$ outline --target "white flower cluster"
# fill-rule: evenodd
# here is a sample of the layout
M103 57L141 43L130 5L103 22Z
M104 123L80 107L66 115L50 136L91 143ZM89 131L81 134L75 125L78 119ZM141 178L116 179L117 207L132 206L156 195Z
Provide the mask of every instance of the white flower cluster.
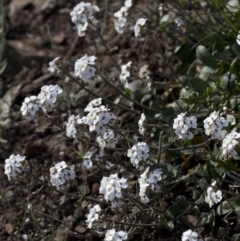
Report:
M66 135L71 138L76 138L76 135L77 131L75 125L77 124L77 120L80 118L78 114L78 116L71 115L68 119L68 121L66 125Z
M189 130L191 129L195 129L197 128L197 124L196 122L197 120L195 116L187 117L186 118L186 113L182 113L178 115L177 118L174 119L173 129L175 129L175 132L179 139L187 139L191 140L193 137L193 133Z
M68 167L65 161L62 161L58 163L54 165L56 166L50 168L50 173L51 181L52 185L58 187L63 184L68 180L72 180L75 179L75 175L74 166Z
M188 230L184 232L183 231L182 237L182 241L198 241L198 233L195 232L190 229Z
M75 76L79 77L80 78L85 82L86 82L91 78L95 76L95 73L96 69L90 65L94 65L95 63L96 57L94 56L89 56L89 57L86 55L81 58L76 60L75 65Z
M234 132L233 132L229 134L223 139L222 144L223 153L224 155L229 154L234 158L237 156L237 153L234 148L239 144L240 134L240 133Z
M129 87L128 86L128 79L130 76L130 68L132 63L130 60L126 65L122 65L121 67L121 71L120 78L121 82L123 83L125 88Z
M99 11L99 10L98 6L94 5L93 5L90 3L80 2L80 3L76 5L70 13L71 19L74 24L76 24L76 26L78 30L78 35L81 37L85 36L89 23L93 28L94 29L98 22L98 21L94 16L95 13Z
M118 200L122 198L122 187L123 189L127 188L128 184L127 183L127 179L122 178L120 179L117 174L113 174L108 177L103 177L101 181L100 189L99 190L100 194L104 194L104 197L106 201L110 201L112 202L112 206L116 206L121 204L121 202L118 203Z
M49 66L48 70L52 73L57 73L57 75L60 71L59 64L60 66L60 60L59 62L60 57L58 57L56 58L50 62L49 61Z
M25 116L26 120L30 122L30 121L37 122L37 117L36 115L40 108L40 104L39 101L36 96L29 96L31 97L26 97L23 102L20 110L21 110L23 116Z
M147 124L146 117L144 113L142 113L141 116L140 120L138 122L139 129L139 133L142 135L144 135L146 130L145 128Z
M210 135L214 139L222 140L222 131L223 127L229 126L228 125L228 121L223 117L218 117L218 115L216 111L215 111L211 113L209 117L208 117L204 120L204 124L205 134L209 136Z
M114 22L115 26L115 30L119 33L123 33L123 30L127 21L128 12L130 8L132 5L132 0L125 0L124 6L118 11L114 13L115 20Z
M158 192L160 188L160 186L156 183L162 179L162 171L161 169L157 169L149 173L149 175L147 175L149 171L149 167L147 167L147 169L141 174L139 179L138 180L139 185L140 187L139 196L141 197L141 201L144 203L145 203L149 202L149 198L146 195L147 188L150 186L152 190Z
M209 204L210 208L215 204L219 203L222 199L222 192L219 190L218 189L215 193L215 189L216 181L214 181L211 185L211 186L207 188L207 193L205 198L205 202Z
M89 112L87 115L77 120L78 125L79 124L87 124L89 127L89 132L96 131L99 135L97 138L100 147L103 148L106 146L106 142L109 142L113 148L117 144L117 140L115 137L114 132L107 128L107 124L109 123L111 119L116 119L116 117L111 113L109 111L104 105L101 105L103 99L99 98L90 102L84 110L85 112Z
M92 227L92 223L96 220L98 220L99 216L99 212L101 211L101 207L98 205L96 205L92 208L91 208L88 215L86 215L87 219L86 221L88 224L88 228L91 228Z
M130 159L131 163L137 168L139 167L139 162L143 160L146 160L149 156L148 151L149 153L149 148L147 144L144 142L138 142L137 144L133 145L131 149L128 149L127 155Z
M41 107L42 108L44 112L50 112L54 108L54 104L57 100L58 95L62 93L63 90L57 85L45 85L41 87L41 91L38 96L38 99L40 103Z
M135 37L141 36L141 32L140 34L142 26L144 26L147 20L148 19L141 18L140 19L139 18L134 26L134 31Z
M7 160L6 158L4 167L5 171L4 173L8 176L8 180L12 180L10 179L12 178L16 179L17 175L23 172L25 168L24 169L25 156L22 156L18 154L19 155L11 155Z
M106 232L104 241L118 241L127 240L128 236L128 234L126 232L122 231L118 231L118 232L114 229L110 229L112 230L109 230Z

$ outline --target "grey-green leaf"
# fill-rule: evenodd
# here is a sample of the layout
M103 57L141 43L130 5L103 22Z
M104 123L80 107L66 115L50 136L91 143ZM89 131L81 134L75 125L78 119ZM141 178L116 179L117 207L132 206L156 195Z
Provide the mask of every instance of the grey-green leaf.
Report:
M209 67L215 70L218 68L216 61L214 58L209 52L205 46L201 45L199 45L196 50L196 55L199 60L201 60L201 61L204 65Z

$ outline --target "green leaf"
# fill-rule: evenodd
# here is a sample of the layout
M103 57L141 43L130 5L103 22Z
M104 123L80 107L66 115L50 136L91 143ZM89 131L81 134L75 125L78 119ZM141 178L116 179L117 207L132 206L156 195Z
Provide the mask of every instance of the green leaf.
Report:
M238 12L238 11L240 7L238 0L231 0L229 1L228 1L226 6L230 12L234 13Z
M151 99L152 95L151 94L147 94L143 96L141 100L141 103L143 103Z
M239 63L238 62L238 58L235 58L232 62L230 66L230 72L236 75L238 75L240 67Z
M224 73L221 79L221 86L228 90L232 90L236 85L235 83L237 79L237 76L236 75L229 72L225 73Z
M173 231L174 227L174 223L171 221L170 220L167 224L167 228L168 227L170 231Z
M233 235L232 239L233 237L233 241L240 241L240 234L236 234L234 235Z
M209 52L205 46L201 45L199 45L196 50L196 55L198 59L200 59L203 64L215 70L218 68L217 64L214 58Z
M205 216L201 219L200 224L199 226L203 226L207 224L211 224L212 220L213 222L213 216L211 212L209 215Z
M208 83L203 81L202 79L195 77L191 79L190 84L193 89L198 92L204 92L209 86L209 84Z
M230 171L238 171L238 169L232 161L233 160L229 159L225 161L218 161L218 166L219 166L223 168L227 171L229 172Z
M231 210L232 212L232 209L228 202L228 201L223 201L217 208L217 215L223 215L229 213ZM233 203L233 201L229 201L232 205Z
M215 73L216 71L213 69L207 66L203 66L203 68L202 68L200 73L199 78L205 81L207 81L210 75Z
M131 96L132 91L130 89L126 88L125 91L125 93L127 96Z
M183 212L181 208L180 209L179 205L172 205L168 207L167 212L169 213L170 211L170 214L174 217L178 216L179 215Z
M237 212L239 215L240 213L240 208L234 200L229 200L231 201L224 201L218 206L217 210L217 214L219 215L223 215L232 211Z
M183 195L179 195L178 197L177 195L176 201L179 206L184 209L187 208L188 204L186 197Z
M7 61L5 58L0 64L0 73L1 75L4 71L7 65Z
M230 108L233 109L239 106L240 104L240 99L238 98L234 98L230 99L229 103L230 101Z
M193 198L194 200L198 200L200 198L201 194L198 190L193 190Z

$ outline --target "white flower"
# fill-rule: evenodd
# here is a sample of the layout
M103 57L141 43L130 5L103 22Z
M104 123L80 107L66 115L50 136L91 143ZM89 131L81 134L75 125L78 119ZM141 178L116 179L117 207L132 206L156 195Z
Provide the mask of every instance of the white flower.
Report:
M195 116L187 117L186 118L186 113L182 113L178 115L177 118L174 119L173 128L174 130L175 128L175 133L178 137L180 139L187 139L191 140L194 137L192 132L188 129L196 129L197 127L197 120Z
M155 184L162 179L162 171L161 169L157 169L153 171L149 174L149 175L148 179L146 181L150 184ZM153 185L152 189L154 189L153 187L155 186Z
M223 139L222 144L223 153L224 155L229 154L234 158L237 156L237 153L234 148L239 144L240 134L236 132L233 132L229 134Z
M10 155L10 157L9 158L5 160L5 164L4 167L5 171L4 173L8 176L8 180L11 180L11 178L16 179L17 175L23 172L21 171L24 171L24 168L25 156L22 156L18 154L19 155Z
M174 19L174 21L177 26L178 27L179 27L184 23L182 19L179 17L178 17Z
M97 143L98 141L99 145L102 149L106 146L110 146L111 148L115 148L115 147L118 142L117 138L115 136L114 132L110 129L107 127L104 134L102 135L104 136L99 136L97 139Z
M220 190L214 191L216 188L215 189L216 181L214 181L211 185L211 186L207 188L207 193L205 198L205 202L209 204L210 208L215 204L219 203L222 199L222 192Z
M197 236L198 238L198 234L190 229L186 231L182 234L182 241L198 241Z
M140 120L138 121L139 131L140 134L143 135L145 134L145 129L146 131L145 127L147 124L146 117L144 113L142 113L141 116Z
M150 76L148 74L145 78L145 85L147 90L150 91L152 88L153 82Z
M236 39L237 44L240 45L240 30L239 32Z
M102 136L98 136L96 140L98 142L99 146L99 147L103 149L106 145L106 141L105 140Z
M161 169L157 169L149 173L149 175L147 175L149 171L149 167L147 167L145 171L141 174L139 179L138 180L139 185L140 187L139 196L141 197L141 201L144 203L145 203L149 202L149 198L147 197L146 192L148 187L151 186L151 189L155 191L156 192L158 192L160 188L156 183L162 179L162 171Z
M88 169L90 169L92 166L92 155L93 155L95 151L91 152L92 151L87 151L89 152L86 152L83 158L83 166Z
M147 177L147 174L149 170L149 167L146 167L148 168L144 171L145 172L141 174L139 180L138 178L138 182L140 186L139 196L141 197L141 201L144 203L145 203L149 202L149 198L146 196L146 192L147 188L150 184L146 181Z
M26 117L26 120L30 122L30 121L37 122L37 117L36 115L40 108L40 104L39 101L36 96L30 96L25 98L23 103L22 104L21 109L22 115Z
M49 61L49 66L48 70L52 73L56 72L57 73L61 72L60 71L59 67L60 63L59 64L60 60L59 62L60 57L58 57L56 58L50 62Z
M117 138L112 130L107 126L112 119L116 119L115 115L114 115L108 111L111 111L104 106L105 105L101 105L103 99L99 98L90 102L84 110L89 113L81 118L78 118L77 123L80 124L85 124L89 126L89 132L96 131L99 135L96 139L99 145L102 149L107 145L113 148L115 147L118 141Z
M56 166L50 168L50 176L52 185L58 187L63 184L68 180L72 180L75 179L75 175L74 166L68 167L65 161L63 161L58 163L54 165Z
M38 96L38 99L44 112L49 112L53 110L54 104L57 100L58 95L61 94L63 90L57 85L45 85L41 87L41 91Z
M108 177L103 177L101 181L100 189L99 190L100 194L104 194L104 197L106 201L115 201L116 197L118 199L122 198L122 194L121 189L124 188L124 189L127 188L128 184L127 183L127 179L122 178L120 179L119 179L117 174L113 174Z
M205 119L205 123L206 121L209 125L213 125L211 124L215 123L215 121L218 117L217 112L215 111L211 113L209 117Z
M70 169L65 169L62 171L64 175L65 180L71 180L75 179L75 175L74 166L71 166Z
M94 110L94 108L100 106L102 103L102 98L99 98L95 99L89 102L89 103L84 110L86 112L90 112Z
M64 174L61 172L56 172L53 174L51 174L51 182L53 186L59 187L61 185L65 183ZM50 172L52 171L51 169Z
M211 113L209 117L207 117L204 121L205 134L208 135L209 135L214 139L222 140L222 129L228 125L228 121L223 117L218 117L218 115L216 111L215 111Z
M104 241L118 241L127 240L128 236L128 234L126 232L122 231L120 231L116 232L115 229L110 229L112 230L107 230L107 232L106 232Z
M235 125L236 121L234 115L229 115L228 113L227 117L227 121L230 123L232 124L230 125Z
M118 11L114 13L115 20L114 22L115 26L115 30L119 33L123 33L123 30L127 21L128 11L128 7L127 9L124 5L124 7L120 7L122 8Z
M27 234L23 234L22 236L23 240L28 240L28 238Z
M195 128L193 129L197 128L197 118L194 116L190 116L192 117L187 117L185 118L185 122L189 129L190 128Z
M77 132L75 125L77 124L77 120L80 118L79 115L75 117L76 116L72 115L68 118L68 121L66 125L66 135L71 138L76 138L76 134Z
M215 121L218 128L222 129L224 127L228 126L228 121L224 119L226 118L223 117L219 117L221 118L216 119L216 121Z
M148 19L141 18L140 19L139 18L134 26L134 31L135 37L137 37L141 35L140 33L142 25L143 26L144 26L147 20Z
M99 211L100 213L101 209L99 205L96 205L92 208L91 208L88 215L86 215L87 219L86 221L88 224L88 228L91 228L92 227L92 223L96 220L98 220L99 216Z
M80 78L85 82L86 82L91 78L95 76L95 73L96 69L90 65L94 65L95 63L96 57L94 56L89 56L89 57L86 55L81 58L76 60L75 65L75 76L79 77Z
M128 10L131 6L132 8L132 0L125 0L124 5Z
M127 20L128 12L130 8L132 5L132 0L126 0L123 7L118 11L114 13L115 20L114 22L115 26L115 30L119 33L123 33L124 28L127 22Z
M76 5L70 13L71 18L72 22L76 24L78 31L78 35L81 37L85 36L86 33L85 33L89 25L94 29L98 22L98 21L94 16L95 13L99 11L99 10L98 6L94 5L93 5L90 3L80 2L80 3Z
M115 229L111 229L113 230L107 230L106 234L105 235L105 241L113 241L117 239L115 238L117 238Z
M122 65L121 67L121 71L120 78L121 82L123 83L125 88L129 87L128 86L128 79L130 76L130 68L132 63L130 60L126 65Z
M131 163L137 168L138 168L139 164L140 161L145 160L149 157L148 151L149 153L149 148L147 144L144 142L138 142L137 144L133 145L134 146L130 149L128 149L127 155L130 159Z
M67 168L67 165L65 161L62 161L60 162L56 164L55 163L55 167L57 171L57 172L61 172L63 169Z
M91 101L85 109L85 111L89 111L88 115L83 117L82 118L77 120L77 123L80 124L86 124L89 126L89 130L90 132L95 131L99 134L102 135L98 138L99 143L102 143L103 149L104 145L103 140L104 139L103 136L106 130L106 126L109 122L112 119L116 119L116 117L111 113L109 113L109 109L102 105L97 107L94 106L94 103L91 103Z

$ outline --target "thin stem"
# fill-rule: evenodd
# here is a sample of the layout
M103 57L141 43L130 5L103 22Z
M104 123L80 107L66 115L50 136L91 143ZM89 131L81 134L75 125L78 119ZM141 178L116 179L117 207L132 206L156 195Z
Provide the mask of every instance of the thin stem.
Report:
M160 162L161 155L162 149L162 145L163 131L161 131L159 135L159 140L158 151L158 155L157 166L159 166Z
M114 85L105 77L99 73L97 73L104 81L114 89L120 94L124 97L132 102L137 105L144 109L150 110L148 109L150 109L154 111L159 112L159 110L153 109L148 107L144 105L143 105L137 101L131 98L127 95Z
M132 112L133 112L139 115L142 114L138 111L136 111L134 110L129 108L122 105L117 104L105 98L100 96L97 94L93 92L87 88L79 81L75 78L62 68L61 67L62 72L72 80L75 82L90 94L97 98L101 98L106 102L110 104L126 110Z
M117 63L113 57L107 45L106 44L106 43L103 38L100 29L99 31L99 28L97 32L106 50L108 55L111 59L115 66L119 71L120 73L121 70Z

